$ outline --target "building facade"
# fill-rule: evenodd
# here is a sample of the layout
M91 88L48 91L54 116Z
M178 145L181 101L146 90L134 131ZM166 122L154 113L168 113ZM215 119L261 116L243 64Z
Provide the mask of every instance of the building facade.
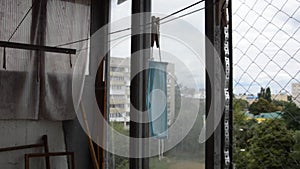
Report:
M110 66L110 111L109 116L111 122L123 122L125 127L129 125L130 117L130 58L111 57ZM175 112L175 80L176 80L174 72L175 72L175 68L174 64L168 63L167 68L167 99L168 121L168 125L171 125L174 120Z
M174 64L170 63L168 63L167 68L167 101L168 121L168 125L170 125L174 122L175 116L175 84L176 78L174 72L175 72L175 68Z
M128 124L130 120L129 116L130 108L130 58L123 58L111 57L110 68L110 110L110 121L115 122L124 122L124 126Z
M292 86L292 98L294 103L299 107L300 107L300 83L293 83Z
M289 97L290 95L286 93L279 93L277 94L272 94L271 97L272 100L283 101L289 101Z

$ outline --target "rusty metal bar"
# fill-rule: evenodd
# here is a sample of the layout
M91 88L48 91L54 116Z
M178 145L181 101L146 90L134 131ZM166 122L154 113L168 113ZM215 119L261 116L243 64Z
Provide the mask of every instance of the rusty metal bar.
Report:
M29 158L39 157L43 157L58 156L64 156L68 155L72 156L71 155L75 153L73 152L50 152L48 153L33 153L25 154L26 156L27 154Z
M43 147L45 145L42 143L40 144L32 144L28 145L16 146L10 147L0 148L0 152L11 151L25 149L27 149L39 147Z
M45 153L49 153L48 140L48 139L47 135L43 135L42 138L42 139L44 143L44 151ZM49 157L45 157L46 163L46 169L50 169L50 161Z
M75 160L74 156L75 158L74 152L51 152L49 153L36 153L26 154L24 155L25 159L25 169L29 169L29 159L31 158L42 157L59 156L70 156L71 158L71 165L72 163L71 169L75 169Z
M17 150L27 149L41 147L45 147L45 151L47 154L48 148L48 142L47 135L43 135L42 138L43 143L34 144L24 145L19 146L15 146L0 148L0 152L12 151Z
M48 52L57 53L72 54L76 54L76 49L63 48L55 47L46 46L36 45L21 43L14 42L0 41L0 47L12 48L19 49L30 50L34 50Z
M72 152L71 157L71 166L72 168L70 169L75 169L75 154L76 153Z
M28 155L25 154L24 158L25 156L25 169L29 169L29 159Z

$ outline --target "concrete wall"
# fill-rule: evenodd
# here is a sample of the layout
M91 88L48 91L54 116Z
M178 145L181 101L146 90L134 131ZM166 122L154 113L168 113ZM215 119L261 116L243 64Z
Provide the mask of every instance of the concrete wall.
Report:
M65 149L64 132L63 134L62 122L44 121L18 120L0 120L0 147L5 147L22 145L40 143L42 135L48 135L49 151L54 152L62 152L66 151ZM35 149L19 150L7 152L0 152L0 169L24 169L24 153L38 153L44 152L44 148L33 148ZM51 165L51 169L68 169L68 163L66 157L54 157L50 159ZM45 158L36 158L30 160L30 169L41 169L45 168Z
M91 162L91 158L89 150L88 142L88 138L86 134L83 130L77 118L73 120L64 121L63 123L63 127L65 135L66 146L67 150L75 153L75 165L76 169L92 169L93 167Z

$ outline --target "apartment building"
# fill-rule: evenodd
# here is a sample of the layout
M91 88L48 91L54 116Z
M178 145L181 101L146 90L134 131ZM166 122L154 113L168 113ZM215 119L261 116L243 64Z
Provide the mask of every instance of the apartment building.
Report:
M123 122L127 126L129 125L130 117L129 112L130 114L130 58L111 57L110 68L110 122ZM175 68L174 64L168 63L167 68L167 96L168 102L167 100L168 112L168 125L171 125L174 120L175 112L175 79L176 81L175 74Z
M129 125L127 124L130 120L129 116L130 108L130 58L123 58L111 57L110 68L110 117L110 121L117 122L124 122L125 125Z
M300 83L293 83L292 86L292 98L294 103L299 107L300 107Z

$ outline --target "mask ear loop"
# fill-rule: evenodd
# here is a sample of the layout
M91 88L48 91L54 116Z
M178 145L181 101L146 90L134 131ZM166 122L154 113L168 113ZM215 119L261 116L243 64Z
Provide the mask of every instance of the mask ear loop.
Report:
M161 50L159 46L158 50L159 48L159 56L160 62L162 62L161 55Z
M3 53L3 69L7 70L6 69L6 48L4 48Z
M161 152L160 147L161 149L160 143L160 139L158 139L158 157L160 161L161 159Z
M160 38L160 19L158 16L155 21L156 25L156 45L159 50L159 57L161 63L162 61L161 53Z
M164 140L162 139L158 139L158 154L159 160L162 160L164 157L163 152L164 154Z

